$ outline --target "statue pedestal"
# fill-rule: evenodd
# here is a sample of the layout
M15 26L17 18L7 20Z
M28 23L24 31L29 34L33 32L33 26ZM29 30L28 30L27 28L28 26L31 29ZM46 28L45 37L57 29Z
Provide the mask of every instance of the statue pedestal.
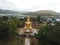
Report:
M29 34L33 33L29 30L25 30L24 33L24 34L26 37L30 37L31 35Z

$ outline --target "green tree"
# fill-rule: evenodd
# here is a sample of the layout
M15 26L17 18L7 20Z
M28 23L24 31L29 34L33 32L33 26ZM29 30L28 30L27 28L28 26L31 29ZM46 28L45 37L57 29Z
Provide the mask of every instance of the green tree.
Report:
M16 37L17 35L17 30L18 18L16 17L11 18L11 17L5 21L4 19L1 19L0 28L0 40L9 40Z
M37 21L38 23L42 23L42 19L40 15L37 16Z
M55 24L55 26L47 25L47 26L40 29L38 33L37 35L36 33L36 37L38 40L39 44L44 45L60 45L60 35L59 37L60 33L60 26L56 26Z

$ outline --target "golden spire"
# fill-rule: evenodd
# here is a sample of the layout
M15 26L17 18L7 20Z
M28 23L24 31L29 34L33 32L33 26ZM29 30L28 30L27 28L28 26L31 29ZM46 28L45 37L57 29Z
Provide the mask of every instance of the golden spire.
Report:
M31 23L30 18L31 17L27 16L27 21L26 19L24 30L32 30L32 21Z

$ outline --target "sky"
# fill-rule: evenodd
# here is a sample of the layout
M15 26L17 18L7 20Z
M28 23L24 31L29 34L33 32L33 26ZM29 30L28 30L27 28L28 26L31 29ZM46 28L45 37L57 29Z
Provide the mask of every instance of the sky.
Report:
M21 11L33 11L46 10L52 10L60 13L60 0L0 0L0 9L5 9L6 11L6 9L10 10Z

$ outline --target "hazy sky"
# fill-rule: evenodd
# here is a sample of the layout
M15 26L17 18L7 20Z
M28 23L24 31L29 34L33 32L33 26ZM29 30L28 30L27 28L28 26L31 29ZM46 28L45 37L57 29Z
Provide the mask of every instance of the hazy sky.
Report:
M19 10L26 11L32 11L45 10L52 10L58 12L60 12L60 0L0 0L0 9L8 9L13 10L17 10L21 11Z

